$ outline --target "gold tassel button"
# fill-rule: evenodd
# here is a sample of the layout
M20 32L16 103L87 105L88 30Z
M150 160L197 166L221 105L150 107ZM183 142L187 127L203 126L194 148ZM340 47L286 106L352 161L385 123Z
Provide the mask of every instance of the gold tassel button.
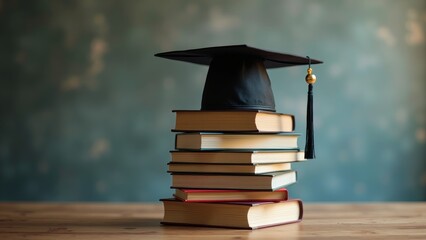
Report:
M312 73L313 69L312 71L312 68L309 67L307 70L307 74L308 73L305 78L305 81L309 84L314 84L316 81L316 76L313 74Z

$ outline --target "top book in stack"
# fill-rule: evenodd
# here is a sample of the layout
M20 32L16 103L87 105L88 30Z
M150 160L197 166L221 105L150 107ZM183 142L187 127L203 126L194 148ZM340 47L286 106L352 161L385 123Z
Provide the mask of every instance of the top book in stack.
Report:
M294 115L262 111L227 110L220 111L220 110L215 111L199 110L173 110L176 114L176 124L173 131L178 132L266 132L270 133L289 132L294 131L295 126Z

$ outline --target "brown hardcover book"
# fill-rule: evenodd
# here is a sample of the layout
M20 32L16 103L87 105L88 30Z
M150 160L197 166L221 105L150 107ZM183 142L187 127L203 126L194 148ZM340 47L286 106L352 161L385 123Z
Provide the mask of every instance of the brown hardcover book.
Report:
M304 155L303 151L294 150L262 151L258 151L249 150L245 151L171 151L171 163L198 163L221 164L255 164L278 163L305 161Z
M185 202L219 202L242 201L269 201L274 202L283 201L288 199L288 192L284 187L275 191L266 191L244 190L223 190L201 189L175 189L175 193L173 195L178 199Z
M176 149L199 150L220 150L243 149L263 149L267 150L280 149L298 149L297 141L299 134L290 133L286 134L240 134L206 133L203 132L199 133L181 133L176 135L175 146Z
M189 110L173 110L176 114L176 119L175 128L171 131L188 132L194 131L201 132L281 132L290 132L294 130L295 125L294 116L289 114L285 114L273 112L259 111L239 111L237 110L221 111Z
M278 202L214 202L206 203L184 202L171 199L163 199L164 213L163 224L194 225L202 226L236 228L251 229L261 228L291 223L301 221L303 214L303 208L302 201L297 199Z
M176 173L180 172L187 173L233 173L240 174L238 173L253 174L257 174L273 172L291 170L291 163L284 163L262 164L207 164L201 163L168 163L168 172Z
M287 171L254 175L232 174L209 174L177 173L172 173L172 188L199 189L228 189L251 190L259 190L272 191L286 186L296 182L296 172L292 170Z

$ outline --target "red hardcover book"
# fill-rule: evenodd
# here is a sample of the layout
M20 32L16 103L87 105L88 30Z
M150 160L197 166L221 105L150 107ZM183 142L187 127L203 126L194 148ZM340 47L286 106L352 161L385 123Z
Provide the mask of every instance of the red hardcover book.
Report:
M175 189L174 196L178 199L185 202L219 202L242 201L268 201L272 202L283 201L288 199L288 191L284 188L273 191L265 191L243 190L220 190L198 189Z

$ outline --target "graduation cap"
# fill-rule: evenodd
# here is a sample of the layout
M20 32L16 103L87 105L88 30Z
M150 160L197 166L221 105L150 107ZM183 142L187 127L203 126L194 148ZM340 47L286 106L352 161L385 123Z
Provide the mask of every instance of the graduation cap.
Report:
M262 50L244 45L233 45L229 46L223 46L159 53L155 55L159 57L209 66L202 97L201 110L256 110L271 111L275 112L275 103L270 80L268 75L266 69L286 67L301 65L309 65L308 72L306 79L309 85L308 98L307 131L307 136L305 154L305 158L315 158L313 139L313 108L312 85L316 79L312 73L311 64L317 64L322 62L311 58Z

